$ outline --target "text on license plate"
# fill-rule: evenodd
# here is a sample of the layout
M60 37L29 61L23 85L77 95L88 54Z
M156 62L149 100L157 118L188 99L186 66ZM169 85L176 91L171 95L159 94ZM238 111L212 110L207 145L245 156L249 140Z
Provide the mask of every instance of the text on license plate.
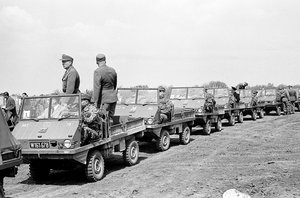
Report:
M30 142L30 148L45 149L50 147L49 144L49 142Z

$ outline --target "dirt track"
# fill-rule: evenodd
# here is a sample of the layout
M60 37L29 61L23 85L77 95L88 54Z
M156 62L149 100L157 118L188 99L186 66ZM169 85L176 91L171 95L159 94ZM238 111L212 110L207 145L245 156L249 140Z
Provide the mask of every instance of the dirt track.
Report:
M223 131L206 136L201 135L201 130L194 130L190 144L184 146L179 144L177 136L173 137L171 148L165 152L156 152L152 143L143 143L140 147L140 163L132 167L123 166L122 157L118 156L106 162L107 174L101 181L94 183L87 183L78 171L64 171L51 173L49 180L41 184L37 184L30 178L28 165L20 165L17 178L5 178L6 197L20 197L24 198L41 197L147 197L221 197L226 190L234 188L242 192L248 193L252 197L284 197L288 198L295 197L300 197L300 113L290 115L277 117L271 115L255 121L245 119L244 123L231 127L225 126Z

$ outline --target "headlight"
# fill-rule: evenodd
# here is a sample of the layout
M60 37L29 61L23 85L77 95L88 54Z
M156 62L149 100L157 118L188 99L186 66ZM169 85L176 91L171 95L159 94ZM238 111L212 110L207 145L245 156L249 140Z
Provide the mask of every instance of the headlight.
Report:
M147 121L147 124L151 125L152 123L153 125L153 118L149 118Z
M202 108L199 108L198 111L198 113L202 113L203 112Z
M64 147L69 148L70 148L72 144L71 145L71 140L68 139L64 141Z

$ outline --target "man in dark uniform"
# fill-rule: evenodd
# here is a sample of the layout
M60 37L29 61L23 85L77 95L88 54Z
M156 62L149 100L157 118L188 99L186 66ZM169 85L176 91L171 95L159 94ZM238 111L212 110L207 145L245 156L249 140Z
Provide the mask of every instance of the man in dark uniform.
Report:
M232 108L234 108L236 103L239 103L240 101L240 94L238 92L236 87L232 87L231 93L229 101Z
M290 97L291 113L295 113L295 102L296 102L298 98L298 94L296 90L291 87L293 86L289 85L288 88L289 95Z
M16 124L18 117L16 109L16 105L14 99L11 97L10 97L8 92L4 92L3 95L6 101L6 105L4 109L5 112L7 116L7 120L10 130L13 130L15 124Z
M62 57L62 59L60 59L62 62L63 68L66 70L62 79L62 89L63 93L70 94L79 93L80 78L78 73L74 67L73 64L73 58L70 56L63 54Z
M172 112L174 108L172 101L168 98L166 96L166 90L163 86L159 86L158 88L159 94L159 102L158 106L159 114L159 123L164 123L171 120L172 114Z
M117 101L117 99L118 101L116 87L117 89L117 74L116 72L113 68L106 65L106 58L104 54L98 54L96 57L96 63L98 67L94 72L94 77L93 96L93 100L97 108L101 108L100 109L103 113L107 113L107 111L110 118L114 115Z

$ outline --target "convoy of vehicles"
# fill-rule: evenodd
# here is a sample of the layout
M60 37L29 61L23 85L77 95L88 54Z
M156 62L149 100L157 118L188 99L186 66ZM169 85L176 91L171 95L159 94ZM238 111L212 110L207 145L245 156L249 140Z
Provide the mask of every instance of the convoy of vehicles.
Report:
M42 180L48 177L50 169L72 169L78 165L85 170L86 178L90 181L96 181L101 179L104 174L104 159L108 157L115 152L123 152L123 158L126 164L133 165L138 162L139 148L136 138L143 135L145 129L145 125L143 119L136 118L126 119L126 116L122 117L113 117L114 123L111 123L109 118L105 115L99 124L102 132L102 138L91 140L87 145L82 145L81 138L82 131L81 108L81 94L73 95L55 95L39 97L29 97L24 99L20 114L20 118L19 122L13 131L13 134L21 144L24 162L30 164L30 171L31 177L35 180Z
M177 134L179 135L180 142L183 144L188 144L190 140L191 127L194 125L195 116L195 112L191 109L181 108L172 109L167 122L160 123L159 100L159 93L157 88L119 88L118 91L118 96L119 100L116 109L115 115L124 116L128 115L134 118L143 118L145 122L146 126L146 130L143 137L140 141L152 141L154 138L156 141L156 148L161 151L169 150L170 145L170 135Z
M223 106L213 105L212 111L207 111L205 108L205 92L203 87L171 87L170 94L170 98L173 103L175 108L182 108L193 109L195 112L195 117L194 126L202 126L204 134L209 135L211 132L211 126L214 126L216 131L222 131L222 124L221 120L223 119L225 112Z

